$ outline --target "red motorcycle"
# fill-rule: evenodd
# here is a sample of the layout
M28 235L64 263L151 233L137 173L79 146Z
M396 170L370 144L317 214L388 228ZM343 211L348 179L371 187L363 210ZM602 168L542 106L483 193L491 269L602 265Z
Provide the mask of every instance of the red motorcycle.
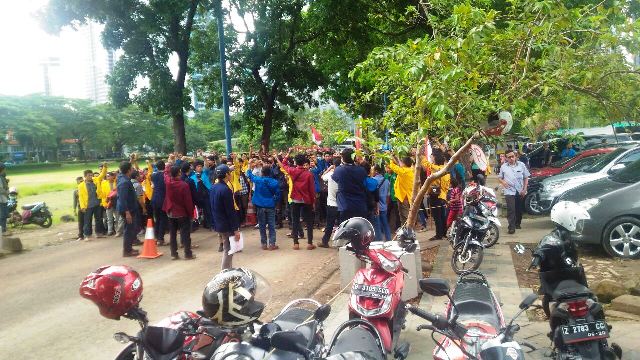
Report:
M353 279L349 305L350 319L361 318L371 323L377 330L382 340L386 353L391 354L398 359L405 359L409 351L409 343L399 343L399 335L405 324L406 312L406 307L401 298L404 282L404 275L408 271L401 265L400 258L387 249L369 249L370 244L375 238L374 229L370 222L363 218L356 217L344 221L336 230L333 239L337 244L347 245L346 249L354 253L356 257L370 266L358 270ZM412 230L401 228L396 236L398 245L403 249L403 253L416 251L415 234Z
M225 342L234 341L236 335L219 327L214 326L210 320L196 313L184 311L178 312L164 319L154 326L149 325L146 312L139 307L142 296L142 279L136 271L127 266L104 266L89 274L83 281L80 287L80 295L94 302L98 307L102 316L114 320L118 320L122 317L138 321L141 329L136 336L131 336L121 332L114 334L114 340L129 344L117 355L116 360L130 360L139 359L170 360L208 359L219 346Z

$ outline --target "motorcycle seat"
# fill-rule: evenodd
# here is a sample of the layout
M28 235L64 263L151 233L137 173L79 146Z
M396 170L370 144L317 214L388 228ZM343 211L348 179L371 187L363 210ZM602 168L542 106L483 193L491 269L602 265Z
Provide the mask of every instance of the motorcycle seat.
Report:
M304 323L313 319L313 312L305 309L297 308L291 308L286 311L275 318L273 322L279 326L282 331L296 330L303 334L308 341L308 345L312 343L316 329L316 323L314 322Z
M591 290L583 285L573 280L563 280L555 287L552 293L552 298L557 300L563 298L582 297L586 296L588 297L592 296Z
M383 360L384 358L377 344L377 340L370 331L361 327L354 327L340 334L331 348L329 352L329 356L355 352L361 354L365 355L365 358L373 360Z
M498 314L495 308L493 296L488 287L478 281L458 283L454 291L453 298L459 312L458 317L458 322L484 322L492 326L496 329L500 329L500 322ZM452 307L450 311L455 311Z
M40 205L36 203L34 204L29 204L21 206L22 210L32 210L34 208L38 205Z

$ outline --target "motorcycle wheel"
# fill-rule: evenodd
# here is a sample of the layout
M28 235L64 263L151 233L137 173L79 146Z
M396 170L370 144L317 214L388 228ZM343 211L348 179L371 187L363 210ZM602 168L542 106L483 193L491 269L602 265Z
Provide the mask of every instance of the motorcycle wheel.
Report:
M48 228L51 227L52 223L52 219L51 215L46 215L46 216L42 222L37 224L44 228Z
M484 248L489 248L493 246L497 243L499 239L499 235L500 235L498 226L494 223L493 222L489 224L489 229L485 235L482 242Z
M463 246L454 249L451 259L451 266L455 273L459 275L465 271L476 270L478 269L482 261L483 257L483 252L484 248L480 246L469 246L466 251L462 253Z
M136 360L137 350L136 344L132 343L129 343L117 356L114 360Z

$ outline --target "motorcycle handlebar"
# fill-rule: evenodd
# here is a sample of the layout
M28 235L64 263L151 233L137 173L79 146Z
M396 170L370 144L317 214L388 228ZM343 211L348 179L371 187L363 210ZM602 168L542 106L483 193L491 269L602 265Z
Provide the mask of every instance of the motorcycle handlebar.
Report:
M432 323L434 327L440 330L444 330L449 328L449 323L445 317L425 311L414 306L410 306L408 309L411 313L420 317Z

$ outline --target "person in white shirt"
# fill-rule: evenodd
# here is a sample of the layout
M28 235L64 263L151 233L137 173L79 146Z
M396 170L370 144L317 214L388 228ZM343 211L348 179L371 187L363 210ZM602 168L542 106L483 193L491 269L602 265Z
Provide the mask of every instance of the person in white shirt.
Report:
M335 223L338 218L338 213L337 200L336 198L338 189L338 185L332 178L333 173L335 168L341 164L341 158L334 158L333 165L325 170L321 177L323 181L327 182L328 187L327 200L327 204L326 225L324 230L324 234L322 238L322 243L318 246L326 248L329 248L329 241L334 228Z

